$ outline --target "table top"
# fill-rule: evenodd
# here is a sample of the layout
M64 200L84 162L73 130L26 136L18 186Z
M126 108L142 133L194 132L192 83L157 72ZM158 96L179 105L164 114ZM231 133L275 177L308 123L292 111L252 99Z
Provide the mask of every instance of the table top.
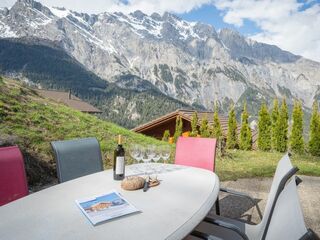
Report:
M215 173L203 169L167 164L152 164L150 169L158 169L157 175L161 182L159 186L151 188L145 193L141 190L133 191L126 191L121 188L121 181L114 181L112 169L86 176L51 187L0 207L0 236L0 240L51 239L74 239L78 240L85 239L110 239L114 240L121 239L183 239L193 228L197 226L210 210L216 200L219 189L219 180ZM113 189L118 191L132 204L142 212L122 217L93 226L76 205L74 200L106 193ZM141 168L141 165L126 166L127 175L131 175Z

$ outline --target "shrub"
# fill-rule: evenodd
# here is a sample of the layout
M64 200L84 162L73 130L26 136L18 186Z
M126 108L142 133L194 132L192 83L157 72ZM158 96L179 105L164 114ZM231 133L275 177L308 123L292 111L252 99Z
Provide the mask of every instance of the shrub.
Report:
M209 129L207 116L205 116L202 120L200 128L200 133L201 137L210 137L210 131Z
M183 131L183 123L181 117L178 116L176 119L176 123L174 137L174 143L176 143L179 136L181 136Z
M168 142L170 137L170 131L169 130L165 130L163 134L162 141Z
M263 151L269 151L271 148L271 130L270 126L271 122L270 116L266 105L264 102L261 106L259 113L258 126L258 148Z
M311 154L316 156L320 156L320 116L318 110L318 103L315 101L313 104L313 109L311 118L310 123L310 133L309 146L309 150Z
M277 142L277 138L278 132L277 133L278 127L277 129L277 124L279 117L279 106L278 99L274 99L272 112L271 115L271 145L272 149L276 149Z
M228 149L232 149L237 148L237 124L235 112L234 105L232 105L230 111L229 110L228 123L228 127L227 140L226 144Z
M277 124L276 129L277 127L276 133L277 131L276 142L276 150L280 152L284 152L287 151L288 143L288 110L287 105L285 99L283 99Z
M295 101L292 115L293 121L290 138L290 146L293 152L302 153L304 150L303 128L303 112L301 103L297 101Z
M219 117L218 112L218 107L216 103L215 110L213 117L213 122L212 127L211 136L218 139L222 136L222 131Z
M194 137L198 136L198 119L197 112L194 112L192 116L191 127L190 137Z
M252 148L252 135L251 130L249 126L248 119L248 114L246 105L245 103L241 118L241 128L240 133L239 146L241 150L251 150Z

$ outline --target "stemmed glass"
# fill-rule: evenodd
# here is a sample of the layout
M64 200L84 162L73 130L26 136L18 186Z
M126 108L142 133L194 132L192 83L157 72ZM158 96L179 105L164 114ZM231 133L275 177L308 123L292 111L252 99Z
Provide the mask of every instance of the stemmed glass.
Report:
M153 158L153 160L156 164L161 158L161 150L159 146L156 146L155 148L155 152L154 150L155 154ZM157 173L157 169L154 169L156 173Z
M164 163L168 163L168 159L169 159L171 153L171 149L170 146L168 146L164 145L163 147L162 145L161 154L161 158L163 159Z
M163 160L164 165L165 163L164 167L166 170L168 161L169 157L170 159L171 150L170 146L167 146L165 145L161 147L161 157Z
M145 149L145 158L143 160L146 164L146 172L147 174L147 170L149 166L149 164L151 161L155 156L155 146L153 145L148 145Z
M142 157L141 156L141 146L137 144L133 144L129 149L129 153L133 160L133 165L135 162L135 160L138 164L140 162ZM133 168L132 168L134 172L137 172L137 168L135 167Z

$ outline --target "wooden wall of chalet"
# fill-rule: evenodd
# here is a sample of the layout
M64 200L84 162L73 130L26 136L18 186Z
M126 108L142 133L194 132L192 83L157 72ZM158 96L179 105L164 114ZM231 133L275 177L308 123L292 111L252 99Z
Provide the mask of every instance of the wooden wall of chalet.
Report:
M151 128L141 131L140 133L159 139L162 139L164 131L167 130L171 131L170 132L170 134L171 138L174 134L175 130L176 119L174 118L165 122L151 127ZM184 119L183 120L183 132L186 132L191 130L191 123L188 121Z

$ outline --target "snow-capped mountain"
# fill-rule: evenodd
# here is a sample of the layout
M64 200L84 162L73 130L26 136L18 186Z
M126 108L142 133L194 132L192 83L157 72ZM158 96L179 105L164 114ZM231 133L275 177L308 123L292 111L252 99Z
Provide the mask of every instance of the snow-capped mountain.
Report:
M155 13L149 16L139 11L130 14L116 13L87 14L74 12L63 8L47 7L37 2L30 0L18 0L12 8L0 10L0 38L14 38L31 37L49 40L55 42L88 69L107 81L116 83L121 87L134 88L140 86L135 77L147 80L168 96L178 99L189 104L199 105L211 109L215 100L219 101L223 107L231 101L240 102L246 99L250 105L276 97L287 97L289 101L295 99L301 99L306 107L311 107L314 98L320 98L320 63L309 60L282 50L275 46L259 43L244 37L232 30L223 29L218 32L210 25L194 22L187 22L169 13L161 15ZM127 76L133 76L131 83Z

